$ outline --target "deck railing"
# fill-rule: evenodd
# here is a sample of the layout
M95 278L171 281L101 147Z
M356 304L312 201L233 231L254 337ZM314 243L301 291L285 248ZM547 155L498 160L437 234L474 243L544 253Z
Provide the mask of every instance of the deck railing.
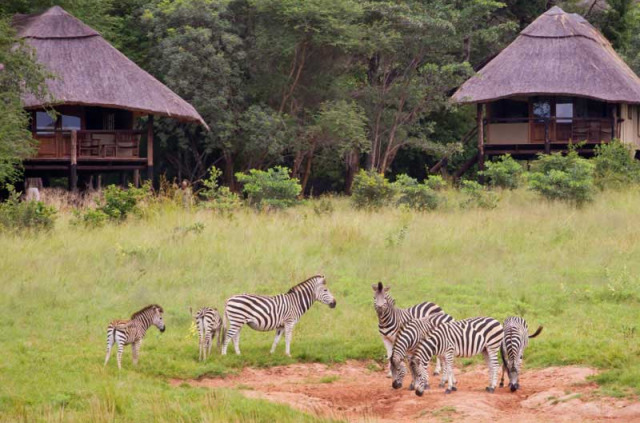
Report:
M556 117L544 118L490 118L485 122L489 124L514 123L526 123L529 127L529 142L537 142L542 143L546 142L557 143L580 142L585 141L591 143L599 143L611 141L616 131L614 120L613 118L560 118Z
M76 130L75 156L80 159L117 159L140 158L140 136L144 131L130 130ZM37 131L34 136L39 142L38 152L35 158L72 158L72 131L68 130Z

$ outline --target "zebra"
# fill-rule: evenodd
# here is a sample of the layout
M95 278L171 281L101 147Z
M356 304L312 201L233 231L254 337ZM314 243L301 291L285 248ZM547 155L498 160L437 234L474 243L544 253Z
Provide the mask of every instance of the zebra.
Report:
M114 320L108 325L107 332L107 348L104 366L108 363L113 345L117 343L117 359L118 369L121 370L121 361L124 345L132 344L132 350L133 364L137 366L138 358L138 354L142 339L151 325L155 325L161 332L165 332L165 325L163 319L163 308L156 304L152 304L132 314L130 320Z
M406 373L405 359L411 359L413 352L421 340L425 338L438 326L443 323L447 323L454 320L450 315L443 313L424 318L411 320L404 325L400 330L394 343L390 360L390 367L393 379L392 386L395 390L402 387L402 382ZM414 386L412 382L408 390L413 390Z
M483 352L489 369L489 385L485 390L494 393L496 385L498 365L498 352L504 335L502 325L495 319L488 317L477 317L442 324L433 331L430 336L420 342L414 353L411 363L411 371L416 377L414 382L416 395L422 396L425 389L429 389L428 380L428 366L430 359L434 356L440 356L443 361L443 372L448 384L445 394L457 390L454 380L453 369L453 356L470 357Z
M290 343L294 326L305 312L312 306L315 301L319 301L332 308L336 308L336 300L328 289L325 277L321 275L316 275L294 286L286 293L274 296L269 296L246 294L232 296L226 302L224 315L226 332L222 348L222 355L226 355L227 348L230 341L233 340L236 354L240 355L239 342L240 330L244 324L248 324L252 329L260 331L269 331L276 330L275 338L270 351L273 354L283 333L285 334L286 350L286 355L290 357Z
M391 359L393 346L400 328L407 322L415 319L426 318L432 315L441 314L445 313L437 304L429 302L420 303L405 309L399 308L395 306L395 301L389 294L390 286L383 287L382 281L372 285L374 293L374 307L378 317L378 328L384 345L386 350L386 361ZM434 374L436 375L440 373L441 367L438 359ZM388 377L392 377L391 369L389 368Z
M528 339L538 336L544 328L540 325L533 335L529 335L527 322L522 317L508 317L504 322L504 337L501 347L501 353L503 364L500 387L504 387L504 375L506 369L509 379L509 385L511 392L515 392L519 387L519 375L521 368L524 351L528 345Z
M210 357L212 346L212 340L217 336L217 347L220 348L221 344L222 319L217 309L208 307L203 307L195 314L194 318L196 322L199 338L199 361L206 360L209 355Z

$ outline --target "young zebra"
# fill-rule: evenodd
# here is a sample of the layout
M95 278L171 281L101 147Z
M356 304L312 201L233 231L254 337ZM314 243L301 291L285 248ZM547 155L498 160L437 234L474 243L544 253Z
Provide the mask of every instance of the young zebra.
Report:
M108 363L113 345L117 343L117 360L118 368L121 369L121 361L124 345L132 344L132 350L133 364L137 366L138 358L138 354L142 339L151 325L155 325L161 332L165 332L165 325L163 321L163 308L158 305L152 304L140 310L132 315L130 320L115 320L110 323L107 329L107 350L104 366Z
M400 330L393 346L390 362L390 366L393 380L392 385L393 389L398 389L402 387L402 383L406 372L405 359L410 361L414 351L420 341L425 338L437 327L441 324L450 322L454 320L450 315L443 313L432 315L426 318L411 320L404 325ZM414 390L413 380L408 390ZM444 382L444 372L443 374L443 384ZM412 375L414 380L416 375Z
M212 346L212 340L217 336L217 346L219 349L221 345L222 319L217 309L208 307L203 307L198 311L194 317L197 326L199 338L199 361L206 360L209 355L210 357Z
M372 288L374 292L374 307L378 317L378 326L381 337L386 350L386 359L390 360L394 343L400 329L406 322L416 319L426 318L432 315L443 314L443 310L436 304L429 302L420 303L405 309L399 308L395 306L395 301L389 294L390 286L384 287L381 281L377 284L373 284ZM440 363L438 359L434 374L439 374L440 370ZM388 376L392 376L390 368Z
M527 322L522 317L508 317L504 323L504 337L501 347L501 353L503 364L500 387L504 387L504 374L506 369L509 379L509 385L511 392L515 392L519 387L519 374L521 369L523 356L524 351L528 345L528 339L538 336L544 328L540 325L533 335L529 335Z
M421 341L415 351L411 361L412 373L417 376L414 382L416 395L421 396L425 389L429 389L428 378L428 364L433 356L440 356L443 360L443 371L448 381L448 386L445 393L450 393L456 390L453 372L453 356L468 357L483 353L489 368L489 386L485 389L489 392L494 392L496 387L498 366L498 353L503 337L503 328L499 321L488 317L477 317L443 324L436 328L429 337Z
M267 296L247 294L232 296L227 300L224 313L226 334L222 348L222 355L226 355L227 348L230 341L233 340L236 354L240 354L239 345L240 330L244 324L248 324L252 329L260 331L269 331L276 330L275 338L270 352L273 353L283 333L285 334L286 350L286 355L290 357L290 343L294 326L305 312L317 301L327 304L331 308L335 308L337 302L327 288L324 276L316 275L293 287L287 293L274 296Z

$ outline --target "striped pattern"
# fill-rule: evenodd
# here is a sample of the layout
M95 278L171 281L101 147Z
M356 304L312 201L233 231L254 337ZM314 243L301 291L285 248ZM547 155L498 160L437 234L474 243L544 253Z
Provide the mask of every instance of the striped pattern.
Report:
M130 320L115 320L110 323L107 329L107 351L104 365L106 366L109 360L113 345L117 345L117 360L118 368L121 369L121 360L124 346L131 344L132 348L133 364L137 365L138 359L138 355L141 342L150 326L155 325L161 332L165 332L165 325L163 321L163 307L154 304L146 307L133 314Z
M384 287L381 281L377 284L373 284L372 288L374 292L374 307L378 317L378 326L381 337L386 350L386 359L390 360L394 343L401 327L410 320L426 318L432 315L440 314L444 313L438 305L430 302L421 303L405 309L399 308L395 306L395 301L389 294L390 286ZM389 373L391 377L391 370Z
M539 335L543 328L540 325L534 334L529 335L527 322L522 317L508 317L504 323L504 337L501 347L501 352L503 364L500 387L504 387L504 378L505 370L508 374L510 391L515 392L519 387L519 376L521 369L524 351L528 345L529 338L533 338Z
M315 301L319 301L333 308L337 305L333 296L328 290L324 276L316 275L293 287L285 294L273 296L268 296L245 294L233 296L227 300L224 314L226 331L222 348L222 355L226 355L227 348L230 341L233 340L236 354L240 354L239 345L239 337L241 328L246 324L254 330L263 331L269 331L276 330L276 335L270 352L273 353L283 333L285 334L286 350L286 355L290 357L290 343L294 326L305 312L312 306Z
M406 373L405 360L411 358L420 341L428 336L441 324L450 322L455 320L451 316L445 313L428 316L427 318L411 320L404 325L399 332L394 343L390 360L390 366L393 380L392 385L394 389L398 389L402 387L402 383ZM436 357L438 361L436 366L440 368L439 358ZM414 388L413 382L409 388L412 391ZM412 378L415 379L415 374Z
M433 356L439 356L443 362L443 376L448 382L447 394L455 390L453 372L453 356L464 357L470 357L482 353L489 367L489 386L485 389L489 392L494 392L497 380L498 360L498 354L503 338L503 328L499 321L489 317L476 317L443 324L434 330L429 337L421 341L415 351L411 361L412 373L417 376L414 382L417 395L421 396L428 387L428 364Z
M206 360L209 355L210 357L214 337L218 335L218 348L221 346L222 319L220 314L216 308L204 307L198 311L194 317L199 335L199 361Z

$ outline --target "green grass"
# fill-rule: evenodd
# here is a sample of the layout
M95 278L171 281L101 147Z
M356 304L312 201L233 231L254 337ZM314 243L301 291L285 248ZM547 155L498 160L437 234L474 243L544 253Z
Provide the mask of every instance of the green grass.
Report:
M373 213L353 211L345 199L333 199L335 213L318 216L309 204L280 213L262 214L242 210L229 219L201 211L186 211L170 205L152 210L147 218L94 230L71 227L65 213L51 233L34 236L0 235L0 282L3 290L0 296L0 421L52 421L260 421L315 420L283 406L245 399L235 392L169 386L168 379L228 374L246 366L271 366L303 361L340 362L349 359L382 359L384 350L378 335L370 285L380 280L389 284L398 304L404 306L420 301L435 301L456 318L487 315L500 319L513 314L525 315L531 327L546 326L541 335L532 341L525 357L526 367L575 364L594 366L604 371L596 378L606 392L621 395L640 392L640 217L640 191L602 193L595 203L579 210L560 204L549 204L524 191L503 193L500 205L494 210L458 210L452 197L444 210L423 214L391 209ZM191 320L188 308L209 305L222 309L227 296L244 292L276 294L316 273L324 273L339 305L334 310L317 303L293 330L292 359L284 357L283 342L274 356L268 353L274 334L243 329L241 339L242 357L213 355L206 363L199 363L197 341L189 332ZM122 371L118 373L114 357L107 368L103 368L106 326L111 319L124 318L150 302L164 306L167 331L162 335L153 327L143 342L139 368L132 367L129 347L125 351ZM200 222L205 228L199 233L173 230Z

